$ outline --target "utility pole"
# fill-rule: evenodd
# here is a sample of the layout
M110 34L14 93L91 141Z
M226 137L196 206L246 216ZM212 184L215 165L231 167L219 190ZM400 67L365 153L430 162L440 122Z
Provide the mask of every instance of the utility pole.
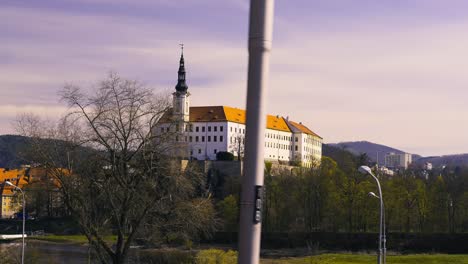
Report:
M245 147L245 168L242 182L240 208L239 253L238 264L259 264L260 252L261 228L261 213L263 192L264 174L264 138L266 123L266 108L265 101L268 84L270 53L272 41L274 0L251 0L250 4L249 39L248 44L249 58L248 71L247 104L246 136Z

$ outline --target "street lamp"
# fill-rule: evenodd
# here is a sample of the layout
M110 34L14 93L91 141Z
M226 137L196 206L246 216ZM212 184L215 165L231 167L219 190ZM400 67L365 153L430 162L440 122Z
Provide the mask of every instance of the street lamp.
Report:
M22 226L22 250L21 263L24 264L24 260L25 242L25 206L26 202L25 199L25 195L22 189L15 185L9 181L5 181L6 184L20 191L22 195L23 201L23 212L22 219L23 217Z
M383 199L380 182L379 181L377 177L373 174L371 169L367 166L360 166L358 170L363 174L367 174L373 177L377 183L379 194L379 195L374 194L376 193L370 192L368 195L379 199L380 201L380 218L379 239L379 252L377 260L377 264L385 264L386 262L386 248L385 225L385 212Z

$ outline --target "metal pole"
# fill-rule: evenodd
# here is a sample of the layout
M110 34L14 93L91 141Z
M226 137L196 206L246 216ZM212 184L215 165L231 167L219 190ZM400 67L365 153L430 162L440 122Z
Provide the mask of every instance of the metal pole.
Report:
M244 174L242 178L242 186L240 206L239 254L238 263L243 264L254 264L259 263L260 253L261 227L260 221L254 221L256 194L256 186L263 186L264 176L264 136L266 124L265 95L268 85L269 63L269 55L271 46L273 23L273 12L274 0L251 0L250 5L250 17L248 49L249 53L247 97L247 113L246 130L245 153L245 167Z
M379 250L377 262L378 264L382 264L384 259L385 259L383 256L382 241L386 239L384 238L383 233L383 221L384 209L383 198L380 183L377 177L370 173L370 174L376 181L378 186L380 202L380 219L379 238L379 245L378 252Z
M383 210L383 238L382 240L383 244L382 248L383 258L383 264L386 264L386 231L385 214L385 208L382 196L381 197L381 203Z
M22 258L21 263L24 264L25 246L25 206L26 202L25 199L25 195L21 188L17 187L21 192L22 193L23 201L23 214L22 231Z

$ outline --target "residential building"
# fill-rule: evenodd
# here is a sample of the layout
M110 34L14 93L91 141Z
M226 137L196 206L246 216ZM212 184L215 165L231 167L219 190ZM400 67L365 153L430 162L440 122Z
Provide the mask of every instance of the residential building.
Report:
M408 153L390 153L385 156L385 165L386 167L394 169L399 168L407 169L408 167L412 162L412 154Z

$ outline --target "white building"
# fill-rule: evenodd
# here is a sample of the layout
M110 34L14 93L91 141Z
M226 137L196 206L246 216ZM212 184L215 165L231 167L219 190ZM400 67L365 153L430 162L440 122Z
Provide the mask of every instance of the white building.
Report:
M176 90L173 94L173 108L166 112L155 129L155 135L168 138L165 142L172 147L171 154L184 158L203 160L215 160L217 152L230 152L237 156L243 156L245 138L246 110L225 106L200 106L194 107L190 106L190 94L185 80L186 76L183 53L180 60ZM280 116L267 115L267 125L265 133L265 160L274 161L281 163L296 163L309 167L321 161L322 143L322 138L301 123L295 122Z
M425 170L432 170L433 168L433 164L429 162L425 162L424 167Z
M408 167L412 162L412 154L408 153L404 153L398 154L394 153L390 153L385 156L385 166L389 168L402 168L407 169Z

